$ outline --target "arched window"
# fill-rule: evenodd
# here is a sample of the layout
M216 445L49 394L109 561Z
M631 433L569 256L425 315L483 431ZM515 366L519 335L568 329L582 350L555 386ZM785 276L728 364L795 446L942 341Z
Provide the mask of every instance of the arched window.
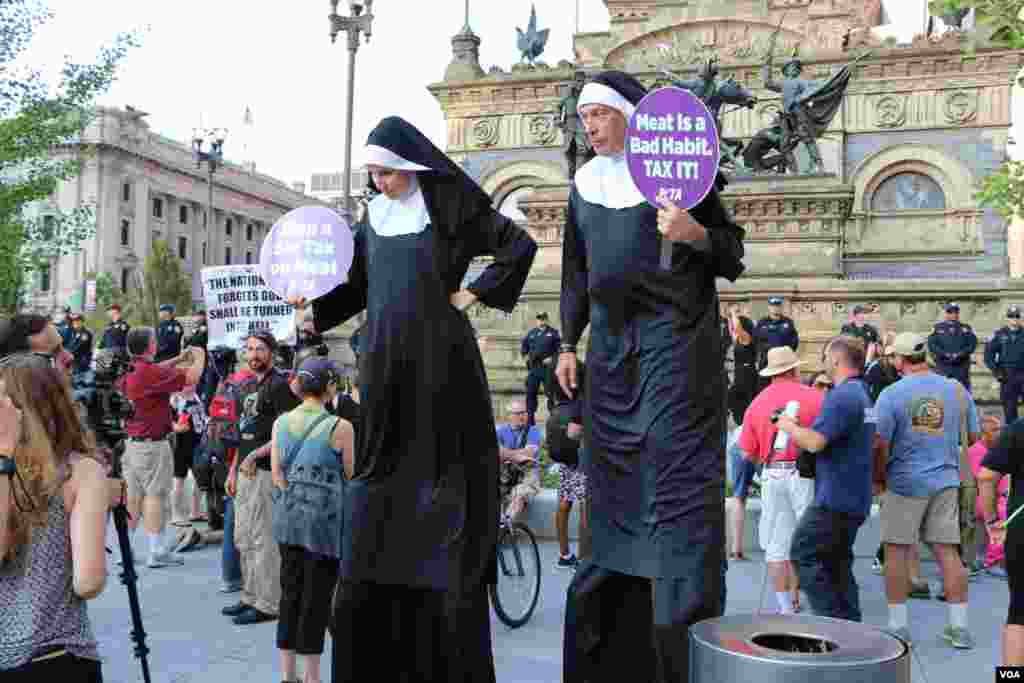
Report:
M526 225L527 221L527 217L520 208L519 202L533 192L534 188L529 186L525 186L515 189L507 194L498 207L498 211L503 215L522 225Z
M871 199L871 210L876 213L885 213L897 211L944 210L946 206L945 194L937 182L927 175L915 172L900 172L886 179L880 184Z

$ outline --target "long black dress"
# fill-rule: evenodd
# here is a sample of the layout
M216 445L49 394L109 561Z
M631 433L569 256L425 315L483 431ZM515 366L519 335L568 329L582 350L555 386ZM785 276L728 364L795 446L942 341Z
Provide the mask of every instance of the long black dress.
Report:
M714 189L690 214L708 230L711 247L706 253L681 244L673 245L671 270L659 267L661 240L656 227L656 210L644 203L618 210L586 201L573 184L564 236L561 308L564 341L575 345L589 323L585 428L592 557L577 570L567 601L564 680L576 682L613 681L625 677L638 682L688 680L688 624L721 614L724 553L724 470L725 388L722 367L716 275L734 280L742 271L742 230L732 222Z
M327 330L365 309L367 316L360 357L362 422L356 451L354 476L346 489L341 576L334 618L336 681L494 681L486 585L495 581L495 548L498 519L498 451L492 406L482 359L468 317L449 303L475 256L494 255L494 260L469 288L487 306L510 312L516 305L537 248L532 238L488 204L467 202L479 188L447 167L448 175L417 174L432 223L421 232L382 237L366 217L355 229L355 255L348 282L313 303L317 330ZM394 153L422 164L413 151L400 147Z

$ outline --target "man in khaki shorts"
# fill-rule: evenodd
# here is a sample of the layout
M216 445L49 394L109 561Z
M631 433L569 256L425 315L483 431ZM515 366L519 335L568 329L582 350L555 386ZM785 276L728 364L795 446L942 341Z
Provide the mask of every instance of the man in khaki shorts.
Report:
M957 550L960 539L959 502L961 440L965 448L979 439L979 429L976 407L970 395L960 383L933 373L927 363L927 339L917 333L902 333L893 343L894 367L904 378L882 391L876 404L878 431L886 464L886 489L881 510L881 535L885 548L886 593L889 605L890 631L910 643L906 602L908 587L908 555L922 540L930 545L940 565L949 612L949 624L942 633L944 639L957 649L970 649L975 645L967 625L967 574Z
M538 427L529 425L526 402L518 399L510 402L508 408L509 422L496 428L496 434L498 439L503 489L514 482L508 494L508 505L506 512L511 519L518 520L525 512L530 500L540 492L541 484L539 458L538 452L542 443L542 436Z
M152 361L156 351L156 334L152 328L134 328L127 336L128 351L133 357L133 369L123 378L121 388L134 407L134 416L125 422L127 437L123 459L123 471L128 493L127 505L134 528L141 513L149 548L147 566L154 568L182 564L182 560L163 547L161 540L166 523L165 514L173 479L173 453L168 440L173 419L169 396L182 390L186 385L198 383L205 366L205 353L200 349L190 349L178 357L157 364ZM191 361L186 370L174 367L187 358Z

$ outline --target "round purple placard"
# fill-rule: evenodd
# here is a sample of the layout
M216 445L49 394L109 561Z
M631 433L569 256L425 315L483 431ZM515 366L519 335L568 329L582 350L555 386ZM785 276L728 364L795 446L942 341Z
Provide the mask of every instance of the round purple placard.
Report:
M720 161L720 148L714 117L701 100L689 91L674 87L665 87L651 92L642 99L631 118L626 134L626 155L629 171L636 186L651 205L660 208L666 199L682 209L690 209L700 203L714 185Z
M267 285L277 294L284 299L300 296L312 300L329 292L346 281L353 259L353 235L346 221L336 212L326 207L308 206L291 210L276 222L262 244L260 255L260 271Z

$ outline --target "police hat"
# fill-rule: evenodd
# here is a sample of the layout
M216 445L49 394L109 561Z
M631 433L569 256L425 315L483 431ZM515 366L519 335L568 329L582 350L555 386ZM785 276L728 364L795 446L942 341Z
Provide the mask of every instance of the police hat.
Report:
M158 307L160 312L167 312L173 314L175 313L175 306L172 304L162 304Z
M548 314L545 312L541 312L536 315L536 319L538 320L542 320L547 321L548 319Z
M778 306L783 304L783 299L780 297L770 297L768 300L768 305L774 306Z
M1016 305L1011 305L1008 309L1006 315L1007 318L1014 318L1018 319L1021 317L1021 313L1020 308Z
M952 302L948 302L945 307L945 313L958 313L960 310L959 304Z

